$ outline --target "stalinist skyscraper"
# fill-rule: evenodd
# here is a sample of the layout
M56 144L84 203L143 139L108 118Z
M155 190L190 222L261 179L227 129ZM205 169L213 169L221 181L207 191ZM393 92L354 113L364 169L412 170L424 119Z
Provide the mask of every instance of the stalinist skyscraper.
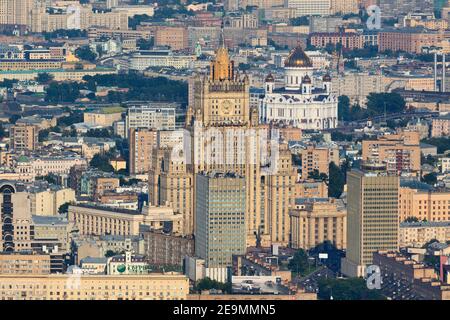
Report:
M245 178L246 201L245 222L247 246L259 244L267 246L273 243L287 245L289 241L289 209L293 201L294 186L296 174L292 167L290 151L268 125L259 125L258 108L250 108L249 81L248 76L239 74L229 56L222 33L215 58L211 63L208 75L197 75L192 83L194 96L186 114L186 129L188 133L189 148L185 147L176 152L167 149L165 157L162 151L154 151L154 162L158 164L158 159L165 159L163 166L155 165L150 174L150 198L158 199L162 202L167 201L178 211L184 215L186 234L195 233L195 196L197 189L195 183L197 174L214 172L235 173ZM166 181L172 174L164 168L177 170L177 175L172 175L171 182ZM178 190L167 186L176 185L180 186ZM187 199L182 205L179 200L183 198ZM168 153L172 154L170 158L166 158Z

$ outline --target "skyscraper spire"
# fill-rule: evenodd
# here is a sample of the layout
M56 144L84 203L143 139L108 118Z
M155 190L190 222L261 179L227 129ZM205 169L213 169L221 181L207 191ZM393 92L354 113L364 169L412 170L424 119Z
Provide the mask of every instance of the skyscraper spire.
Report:
M222 17L221 28L219 39L219 48L225 48L224 31L224 21Z

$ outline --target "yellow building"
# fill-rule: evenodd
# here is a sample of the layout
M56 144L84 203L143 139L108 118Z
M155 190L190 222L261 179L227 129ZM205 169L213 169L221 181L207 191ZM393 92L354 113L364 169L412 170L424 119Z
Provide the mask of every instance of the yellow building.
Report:
M0 70L0 81L4 81L6 79L16 79L20 81L31 80L35 80L39 73L47 73L53 76L55 81L83 81L83 77L87 75L93 76L99 74L117 74L117 69L98 67L100 68L91 69L87 70L83 69L82 70L76 69L59 69L37 70Z
M181 233L183 224L182 216L174 213L172 209L168 207L144 207L141 212L133 210L110 208L91 205L80 204L69 206L68 215L69 222L74 223L79 230L80 235L103 235L107 234L116 235L138 235L140 225L146 225L156 229L162 229L165 222L173 223L173 233Z
M74 275L70 274L34 275L2 275L0 277L0 294L1 300L185 300L189 293L189 280L185 275L172 274L126 275Z
M2 275L11 274L9 275L30 274L36 275L39 274L50 274L50 255L42 254L33 254L11 253L6 254L2 253L0 256L0 274Z
M130 174L145 174L149 172L151 164L152 150L157 144L157 130L146 128L130 128L128 136L129 140L129 164Z
M291 246L296 249L301 248L307 250L311 249L325 241L330 241L337 249L346 249L347 225L346 210L338 205L335 199L329 198L323 199L297 199L295 208L290 210L291 228Z
M303 149L301 153L302 159L302 178L307 179L312 172L316 170L320 173L324 173L329 175L329 165L332 161L337 165L339 165L339 152L338 148L332 148L312 146L308 146L304 151Z
M328 187L325 181L303 180L304 181L299 181L295 183L295 198L324 198L328 197Z
M97 126L105 126L103 127L113 126L113 123L122 119L122 108L109 108L114 110L110 110L109 112L107 107L105 110L85 112L84 111L83 118L84 123L86 123Z
M70 188L54 189L49 188L44 190L33 190L30 192L31 212L33 215L48 216L54 216L59 214L58 210L60 206L66 203L75 202L76 199L74 190Z
M18 124L11 127L10 132L10 148L16 152L25 151L29 152L35 150L38 146L38 134L39 130L37 126L25 124Z
M63 66L61 61L47 60L13 60L11 61L0 61L0 70L7 71L13 71L34 70L40 70L59 69Z
M399 176L389 175L384 172L353 170L347 174L348 193L347 220L347 252L346 257L342 261L341 268L343 273L348 276L359 277L364 275L366 266L372 263L373 253L379 250L387 250L394 251L398 250L398 231L399 227L398 218L398 210Z
M86 30L94 26L112 29L128 29L128 15L126 11L108 11L94 10L91 4L83 5L71 3L71 5L79 10L79 21L73 21L76 20L70 16L74 15L67 11L67 6L61 8L65 12L61 13L52 13L47 10L45 3L36 2L31 11L29 25L32 32L40 33L41 32L51 32L60 29L70 29L74 27L82 30Z
M397 134L385 135L380 137L376 140L362 140L362 160L375 163L385 163L389 172L398 174L403 173L416 173L420 171L421 162L420 161L421 152L419 143L420 139L420 133L416 131L402 131Z
M417 247L421 248L429 241L434 239L442 243L445 243L450 240L450 221L444 221L440 222L401 222L399 232L399 247Z
M450 192L446 191L433 191L428 185L421 183L410 183L404 182L399 190L399 221L401 222L405 221L405 219L414 217L420 220L425 220L430 222L443 221L450 221Z

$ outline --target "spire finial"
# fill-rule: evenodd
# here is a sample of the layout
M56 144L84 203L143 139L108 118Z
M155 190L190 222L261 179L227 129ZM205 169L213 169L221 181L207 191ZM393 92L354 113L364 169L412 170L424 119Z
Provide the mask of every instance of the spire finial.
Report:
M219 40L219 47L224 48L225 48L224 31L224 22L223 17L221 23L221 28Z

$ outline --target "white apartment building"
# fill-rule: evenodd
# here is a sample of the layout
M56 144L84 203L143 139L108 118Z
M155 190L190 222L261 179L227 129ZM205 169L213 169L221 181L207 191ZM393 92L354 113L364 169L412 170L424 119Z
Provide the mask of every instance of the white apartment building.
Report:
M292 8L296 9L296 16L300 16L319 15L324 16L332 14L332 0L285 0L285 7Z
M332 82L333 86L333 90L337 96L345 95L349 97L351 103L360 103L362 107L365 104L367 97L370 93L380 93L385 92L385 87L383 83L383 76L379 74L374 74L349 72L339 76L333 78Z
M169 50L144 50L133 54L130 58L130 69L133 70L143 71L149 68L154 67L172 67L176 69L186 69L191 67L196 58L194 55L175 55Z
M176 116L177 103L152 103L148 105L139 105L129 106L126 118L125 133L128 138L129 128L151 128L159 130L175 130Z

